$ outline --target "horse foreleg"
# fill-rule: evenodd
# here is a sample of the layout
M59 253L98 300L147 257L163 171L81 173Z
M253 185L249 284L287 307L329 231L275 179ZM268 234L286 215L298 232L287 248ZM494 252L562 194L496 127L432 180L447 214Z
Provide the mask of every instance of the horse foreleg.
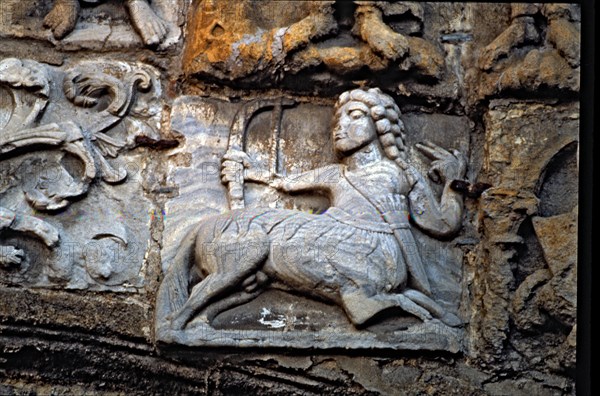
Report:
M350 287L346 287L341 290L341 295L342 305L350 321L356 326L360 326L364 324L380 312L396 305L393 301L389 300L385 301L380 299L376 299L373 291L367 286L354 286Z
M424 308L428 311L435 317L439 318L443 322L448 325L453 327L461 325L462 321L455 315L445 310L436 302L426 295L416 290L408 289L410 290L406 290L401 294L403 295L415 303Z
M366 323L376 315L386 309L397 307L408 313L413 315L424 321L430 320L432 317L428 310L419 305L403 294L396 294L378 293L380 294L369 293L368 287L352 287L342 291L341 296L343 306L351 322L356 326L360 326Z
M403 294L393 294L391 295L385 294L381 295L377 295L375 298L386 300L391 299L397 303L397 306L406 312L415 316L425 322L432 319L432 316L428 310L422 307Z
M378 294L368 298L379 302L384 306L388 306L392 305L400 308L406 312L415 316L425 322L435 317L439 319L444 323L453 327L459 326L463 323L457 316L445 310L436 302L426 295L416 290L409 289L397 294Z

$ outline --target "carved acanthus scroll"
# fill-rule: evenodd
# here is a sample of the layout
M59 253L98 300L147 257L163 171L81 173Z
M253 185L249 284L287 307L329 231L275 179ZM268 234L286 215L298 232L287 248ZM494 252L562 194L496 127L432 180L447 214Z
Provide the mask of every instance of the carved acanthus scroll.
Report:
M144 103L135 108L134 103L138 97L137 92L150 92L156 99L160 93L156 78L142 68L133 68L129 65L124 63L114 63L106 67L103 73L90 72L93 68L92 63L85 65L89 68L79 66L71 70L66 74L63 85L66 98L78 107L87 108L95 108L104 96L108 96L109 103L106 108L93 115L86 126L90 133L91 146L104 181L110 183L117 183L123 181L127 175L126 170L122 168L115 170L104 157L116 158L120 150L126 147L132 148L136 143L135 139L136 135L143 135L151 139L157 140L158 132L145 120L157 114L158 109ZM126 140L115 139L107 133L119 123L128 115L127 128L129 136Z
M2 101L0 133L0 160L13 163L33 151L54 155L51 170L44 168L44 157L26 159L20 163L13 182L0 192L5 195L2 200L11 203L9 207L0 207L1 215L0 232L9 230L13 233L35 236L51 249L56 249L61 239L61 228L50 224L51 216L68 207L87 193L98 178L110 184L124 182L127 176L127 166L110 163L124 151L133 149L141 142L155 142L160 139L158 129L161 114L160 87L157 73L148 66L121 62L82 62L68 68L63 72L52 69L37 62L10 58L0 62L0 88L8 93L10 101ZM19 266L26 255L26 249L3 245L2 266ZM50 263L51 268L57 266L58 279L69 280L72 275L71 269L73 258L61 253L57 259L70 263L56 264ZM13 209L19 206L19 196L15 194L19 188L32 209L47 213L43 220ZM73 168L62 164L68 156L81 171L73 173ZM123 232L116 232L121 241L126 238ZM52 87L60 87L64 92L54 91Z

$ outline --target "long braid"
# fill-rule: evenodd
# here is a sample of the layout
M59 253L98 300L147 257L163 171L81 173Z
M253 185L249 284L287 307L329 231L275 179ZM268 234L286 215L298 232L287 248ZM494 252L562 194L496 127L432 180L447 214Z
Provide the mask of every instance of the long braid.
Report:
M344 104L350 101L359 101L369 106L372 119L374 120L379 140L382 147L387 157L402 167L406 159L404 125L400 117L400 111L398 107L390 96L384 93L379 88L365 89L357 89L345 92L341 95L336 105L337 109L341 108Z

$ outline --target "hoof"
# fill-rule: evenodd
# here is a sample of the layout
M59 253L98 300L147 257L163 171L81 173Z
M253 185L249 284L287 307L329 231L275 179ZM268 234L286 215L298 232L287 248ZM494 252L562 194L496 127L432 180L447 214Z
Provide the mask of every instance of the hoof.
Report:
M451 327L459 327L463 325L463 321L457 316L449 312L447 312L440 320L447 325Z

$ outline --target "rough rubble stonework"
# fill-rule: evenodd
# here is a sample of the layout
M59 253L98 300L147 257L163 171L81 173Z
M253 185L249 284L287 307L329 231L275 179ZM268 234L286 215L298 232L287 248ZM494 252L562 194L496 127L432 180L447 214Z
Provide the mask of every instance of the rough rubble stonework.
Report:
M216 0L8 0L0 2L0 395L40 394L145 395L149 394L576 395L577 300L581 42L581 5L437 2Z

